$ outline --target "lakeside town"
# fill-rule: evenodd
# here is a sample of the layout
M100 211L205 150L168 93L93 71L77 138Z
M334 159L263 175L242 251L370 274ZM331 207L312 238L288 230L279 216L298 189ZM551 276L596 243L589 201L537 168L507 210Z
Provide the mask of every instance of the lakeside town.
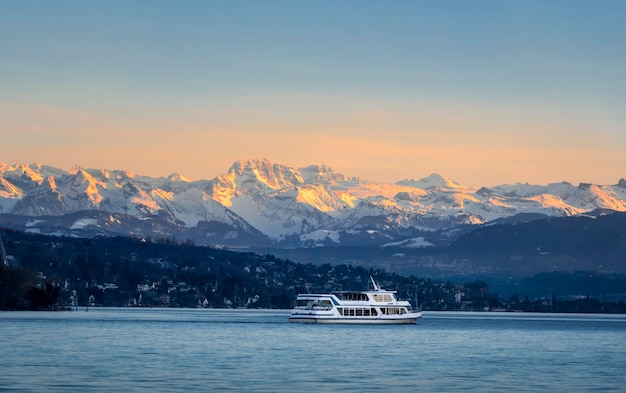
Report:
M399 298L409 300L414 307L427 311L473 311L626 313L625 301L586 295L564 296L554 293L531 297L523 293L516 293L506 296L496 293L485 279L457 282L405 276L380 270L342 264L300 264L272 256L176 243L169 239L150 240L126 237L82 239L36 235L6 229L2 234L4 240L3 263L0 269L0 309L66 310L81 307L161 307L254 308L290 309L298 293L367 289L368 276L374 276L381 286L397 290Z

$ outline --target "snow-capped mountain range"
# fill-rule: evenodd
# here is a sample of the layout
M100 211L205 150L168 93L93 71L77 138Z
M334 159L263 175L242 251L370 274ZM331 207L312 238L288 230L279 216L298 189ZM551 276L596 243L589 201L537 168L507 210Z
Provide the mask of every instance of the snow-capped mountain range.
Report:
M18 222L17 217L24 218L23 225L35 232L54 227L57 232L68 230L90 230L94 233L126 233L136 231L146 235L190 238L199 244L245 245L249 243L283 246L317 246L327 244L396 244L408 247L423 247L431 244L423 238L427 234L486 223L527 213L555 216L577 215L600 209L626 211L626 180L622 179L614 185L556 183L545 185L510 184L493 187L466 187L436 173L419 180L403 180L393 184L377 183L337 173L323 164L300 168L274 163L264 159L235 162L226 173L209 180L191 181L179 175L156 178L135 175L127 171L76 168L66 171L39 164L0 165L0 226Z

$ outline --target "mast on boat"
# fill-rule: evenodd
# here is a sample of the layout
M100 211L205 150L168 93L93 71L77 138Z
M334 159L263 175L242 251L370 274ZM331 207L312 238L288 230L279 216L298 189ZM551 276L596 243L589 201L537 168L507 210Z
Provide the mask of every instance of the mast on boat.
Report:
M372 276L370 276L370 280L373 286L373 289L376 291L380 291L381 289L375 281Z

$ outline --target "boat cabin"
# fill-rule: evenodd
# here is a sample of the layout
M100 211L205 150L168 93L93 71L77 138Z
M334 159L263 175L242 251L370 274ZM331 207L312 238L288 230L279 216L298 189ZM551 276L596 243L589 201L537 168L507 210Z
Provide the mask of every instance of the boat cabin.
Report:
M361 301L366 302L387 303L391 303L396 301L393 291L382 291L380 292L341 292L335 293L338 299L345 301Z
M289 321L297 322L320 323L351 323L394 324L414 323L421 316L421 312L412 310L409 301L398 301L396 297L396 291L388 291L380 288L371 277L374 290L358 291L343 291L331 293L311 294L299 294L296 300L296 304Z

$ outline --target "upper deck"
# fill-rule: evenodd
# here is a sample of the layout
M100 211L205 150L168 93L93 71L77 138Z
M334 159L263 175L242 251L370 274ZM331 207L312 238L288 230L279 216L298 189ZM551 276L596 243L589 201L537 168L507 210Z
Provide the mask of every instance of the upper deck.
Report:
M396 297L396 291L392 290L386 290L379 287L374 280L370 277L371 282L373 286L374 290L356 291L339 291L331 293L321 294L299 294L297 298L297 307L309 307L323 304L326 306L335 305L333 306L348 305L369 305L373 306L378 305L411 305L406 301L399 301Z
M350 291L333 293L337 298L343 302L356 302L379 303L392 303L397 301L395 294L397 292L393 291L378 290L376 291L366 291L358 292Z
M395 291L365 291L363 292L340 292L325 294L299 294L297 298L298 303L302 305L306 304L308 302L319 302L326 301L331 303L336 306L341 305L353 304L372 305L383 305L404 303L397 300L395 295Z

